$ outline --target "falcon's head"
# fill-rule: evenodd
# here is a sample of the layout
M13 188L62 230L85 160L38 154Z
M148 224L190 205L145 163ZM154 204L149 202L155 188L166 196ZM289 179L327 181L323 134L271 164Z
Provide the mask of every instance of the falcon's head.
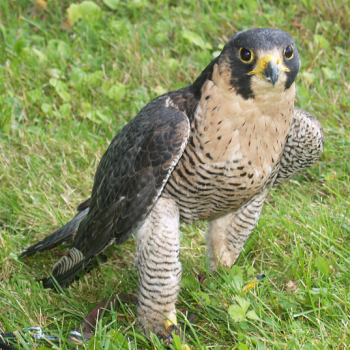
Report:
M258 28L237 33L225 46L219 57L215 60L218 65L218 72L224 79L227 90L235 89L235 93L240 95L245 99L253 98L268 91L274 92L283 91L290 88L295 80L300 68L300 61L298 52L292 36L285 32L277 29L267 28Z

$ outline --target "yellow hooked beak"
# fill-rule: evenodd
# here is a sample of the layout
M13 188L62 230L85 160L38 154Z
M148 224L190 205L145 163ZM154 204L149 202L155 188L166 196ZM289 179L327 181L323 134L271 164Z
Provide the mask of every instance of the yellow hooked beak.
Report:
M248 75L252 75L257 74L264 78L268 81L275 85L282 71L283 72L288 72L291 70L285 66L282 62L281 58L277 57L273 55L270 54L258 60L256 68L252 71L248 73Z

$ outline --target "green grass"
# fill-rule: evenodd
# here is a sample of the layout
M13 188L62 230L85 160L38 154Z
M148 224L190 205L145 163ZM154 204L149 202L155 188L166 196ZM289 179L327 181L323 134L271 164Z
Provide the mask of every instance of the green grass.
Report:
M183 285L179 300L180 319L193 348L212 349L345 349L350 346L350 242L350 113L349 109L350 7L347 0L247 1L152 1L148 0L114 1L115 11L98 1L99 8L70 26L67 20L68 1L51 0L45 9L30 0L0 1L0 332L19 330L33 325L42 327L45 332L61 337L55 348L69 349L77 347L65 339L68 331L77 327L91 307L114 292L135 292L137 288L136 272L132 265L134 244L132 240L119 247L111 247L97 261L94 268L61 292L43 289L35 280L48 274L63 252L61 248L19 261L18 254L28 244L36 242L71 218L77 205L89 196L98 162L113 136L150 100L163 92L177 89L192 82L236 31L253 27L277 27L290 32L295 38L302 61L301 73L297 81L297 106L308 110L319 118L324 128L326 141L324 154L318 164L276 190L271 191L258 226L233 269L210 276L205 286L199 286L196 275L207 271L204 236L205 223L182 228ZM149 342L138 330L134 305L125 305L102 318L96 330L96 342L89 345L89 349L146 348L164 348L155 337ZM244 287L254 280L259 272L268 276L246 294ZM22 344L23 350L51 346L49 342ZM186 313L197 312L199 317L193 326L186 324ZM117 346L122 334L130 339L129 345ZM245 301L250 303L247 311L243 310ZM199 303L203 309L195 311Z

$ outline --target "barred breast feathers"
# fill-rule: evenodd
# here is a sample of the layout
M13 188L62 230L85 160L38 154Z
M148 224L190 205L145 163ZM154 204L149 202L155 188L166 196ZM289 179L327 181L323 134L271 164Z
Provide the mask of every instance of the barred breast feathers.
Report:
M293 117L295 88L293 84L286 92L282 87L267 93L274 94L276 103L271 107L271 95L268 100L257 98L247 100L234 92L228 93L228 76L224 66L219 69L218 65L214 64L212 78L204 82L201 91L201 96L190 120L191 124L191 131L186 148L178 164L175 168L166 186L166 193L173 197L178 197L177 201L179 206L182 219L188 222L214 218L236 210L246 203L272 181L279 169L279 164ZM255 86L260 87L258 82Z

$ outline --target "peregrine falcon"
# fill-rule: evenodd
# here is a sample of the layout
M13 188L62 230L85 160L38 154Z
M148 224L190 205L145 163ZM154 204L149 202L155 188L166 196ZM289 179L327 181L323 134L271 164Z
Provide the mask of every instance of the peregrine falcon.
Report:
M179 235L179 221L189 223L208 219L207 245L211 271L215 270L219 263L229 268L233 265L258 221L268 191L317 161L323 152L324 138L322 128L318 120L306 111L294 107L295 83L300 67L300 60L296 45L291 35L281 30L266 28L238 32L225 46L220 55L211 62L191 85L158 97L149 103L115 136L101 160L96 172L91 197L78 207L78 214L67 224L43 240L24 251L22 257L53 247L64 242L72 242L69 252L54 265L51 275L63 287L97 255L112 243L121 244L134 234L137 242L135 260L138 276L138 293L137 316L144 331L161 332L170 325L177 323L175 306L179 291L182 269L179 259L180 242ZM54 282L52 277L44 280L44 287L52 287Z

